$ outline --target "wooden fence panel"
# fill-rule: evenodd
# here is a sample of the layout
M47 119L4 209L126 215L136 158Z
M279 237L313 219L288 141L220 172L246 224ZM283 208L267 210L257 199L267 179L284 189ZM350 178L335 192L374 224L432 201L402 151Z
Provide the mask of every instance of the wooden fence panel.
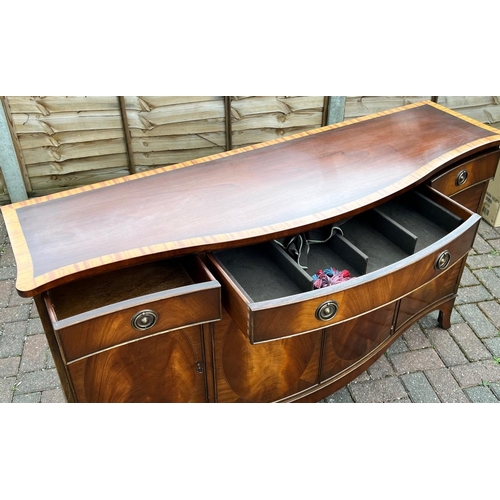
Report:
M287 96L258 96L254 97L234 96L231 101L231 114L232 144L234 148L241 147L289 135L322 126L324 107L325 96L311 96L297 97Z
M14 96L2 98L8 113L13 139L29 195L34 196L88 184L150 169L186 161L319 127L323 124L326 112L324 96L189 96L59 96ZM475 119L500 128L500 96L446 96L437 98L439 103ZM347 96L344 116L346 120L363 116L422 100L428 100L432 96ZM0 202L9 201L4 180L0 174Z
M125 98L126 113L131 136L131 145L136 172L153 168L182 162L226 151L226 123L224 96L212 97L164 97L136 96Z
M116 96L103 97L95 96L86 97L58 96L50 97L28 96L14 96L5 98L10 110L16 140L21 153L21 160L24 164L31 186L31 196L83 185L100 180L106 180L129 173L129 163L119 102Z

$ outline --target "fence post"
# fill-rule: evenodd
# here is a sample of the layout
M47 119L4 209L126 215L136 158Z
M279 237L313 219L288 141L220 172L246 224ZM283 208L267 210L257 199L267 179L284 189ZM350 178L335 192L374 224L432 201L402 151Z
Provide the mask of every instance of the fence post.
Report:
M329 100L327 120L327 125L342 122L344 119L345 110L346 96L329 96Z
M10 199L12 203L28 199L27 193L13 143L4 109L0 102L0 165L7 188Z

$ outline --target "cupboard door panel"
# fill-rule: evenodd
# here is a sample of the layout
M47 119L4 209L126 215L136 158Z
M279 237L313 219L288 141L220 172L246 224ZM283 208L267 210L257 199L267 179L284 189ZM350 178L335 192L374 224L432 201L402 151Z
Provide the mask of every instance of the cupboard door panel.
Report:
M214 324L214 331L217 396L218 402L272 402L288 397L312 387L318 383L319 364L321 345L321 331L259 344L251 345L245 331L241 331L224 309L222 321Z
M151 337L116 347L76 361L68 366L77 397L79 402L135 402L139 403L150 402L166 403L177 402L206 402L205 370L203 355L201 327L193 327Z
M326 329L321 379L323 381L338 375L347 368L353 367L356 363L369 354L390 336L394 318L395 304L390 304L363 316Z

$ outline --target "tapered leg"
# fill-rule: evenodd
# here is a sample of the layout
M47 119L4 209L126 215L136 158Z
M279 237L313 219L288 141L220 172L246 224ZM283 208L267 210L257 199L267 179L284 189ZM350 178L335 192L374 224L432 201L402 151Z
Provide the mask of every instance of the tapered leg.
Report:
M455 299L447 302L441 305L439 312L438 321L439 326L444 329L449 329L451 326L451 316L455 300Z

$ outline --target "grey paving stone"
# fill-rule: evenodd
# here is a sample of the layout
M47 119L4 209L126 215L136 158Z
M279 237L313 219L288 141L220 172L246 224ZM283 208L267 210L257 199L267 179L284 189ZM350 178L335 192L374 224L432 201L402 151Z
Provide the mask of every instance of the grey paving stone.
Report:
M20 321L26 321L29 317L31 307L28 303L23 305L3 308L2 311L2 321L5 323Z
M476 304L465 304L457 307L457 309L466 322L467 322L479 338L487 338L495 336L497 334L498 330L495 325L491 323L488 318Z
M481 219L478 230L478 234L483 238L487 240L498 238L500 234L497 230L483 219Z
M41 399L41 403L65 403L67 402L64 395L63 390L60 388L55 388L57 389L47 390L42 392Z
M0 254L0 267L6 267L15 266L15 260L11 245L7 244L4 251Z
M371 379L367 371L366 370L363 372L351 382L353 383L362 382L362 381L371 380Z
M40 391L35 393L23 394L14 394L14 396L12 402L15 403L40 403L41 399L41 395Z
M447 367L467 363L467 359L451 335L448 330L437 328L430 329L426 332L432 345L436 350Z
M47 349L46 368L53 368L55 367L55 363L51 351L50 353L50 349Z
M427 370L425 374L427 378L443 403L468 403L469 401L455 379L447 368L439 368L441 369Z
M15 377L11 377L7 378L0 378L0 403L11 403L13 395L15 381L16 381Z
M472 255L468 256L467 261L467 266L472 270L483 268L497 267L500 266L500 255L486 254L481 254L479 255Z
M12 291L14 286L11 280L0 280L0 308L3 308L7 306L9 302Z
M488 240L488 242L492 247L495 250L500 251L500 238L496 238L498 239L492 239Z
M477 254L483 254L491 252L493 249L491 245L479 234L478 234L475 239L473 244L473 248Z
M47 360L47 353L48 345L47 340L44 334L31 336L26 338L20 364L19 371L24 372L39 370L45 368Z
M429 340L423 332L418 323L416 323L403 333L403 337L406 344L410 350L414 350L426 348L431 346Z
M0 265L0 280L11 280L15 279L17 274L16 267L1 267Z
M473 330L466 323L456 325L452 325L450 329L450 333L469 359L469 360L474 361L489 359L491 358L491 354L475 334Z
M324 399L326 400L323 400L327 403L354 403L354 402L347 388L348 387L343 387L330 396Z
M402 337L399 337L386 351L387 354L391 354L405 352L409 350L404 341Z
M479 361L451 367L450 370L460 386L463 388L482 385L483 382L493 383L500 382L500 366L493 361Z
M464 389L464 391L469 397L473 403L498 403L500 402L489 388L485 386L475 386L477 387L472 387Z
M463 272L460 283L460 286L464 287L466 286L479 285L480 283L479 281L469 268L465 265Z
M3 333L0 337L0 358L5 358L15 356L21 356L24 344L24 336L26 327L24 322L5 323Z
M31 306L33 302L33 298L28 298L22 297L16 292L15 288L11 294L9 302L9 306L14 306L18 305L27 304Z
M500 329L500 305L497 300L490 300L492 301L481 302L477 304L481 310L486 316L488 321L490 321L494 325L497 330L497 334Z
M12 356L14 357L0 358L0 378L3 378L17 375L18 370L20 362L20 356Z
M496 398L500 400L500 383L492 383L489 385L489 389L493 392L496 397Z
M405 398L400 398L395 400L384 402L389 404L406 403L412 403L412 402L409 397L403 397Z
M356 384L351 384L349 388L355 402L360 403L381 403L393 401L401 398L408 397L406 392L400 380L396 377L389 377L384 379L361 382Z
M27 329L26 333L28 336L40 334L44 334L44 331L40 318L32 318L28 320L27 325Z
M483 341L484 345L486 346L493 356L500 358L500 336L496 336L496 337L485 339Z
M398 353L388 356L397 374L409 373L444 367L443 361L439 357L434 349L430 348L420 350Z
M455 302L455 305L464 304L474 303L482 301L489 300L493 299L493 297L487 289L482 285L476 285L467 287L459 288Z
M491 269L479 269L474 271L474 274L494 297L500 297L500 277Z
M390 363L385 355L383 355L368 368L368 372L372 379L380 379L385 377L394 375L394 371Z
M437 395L427 379L421 371L404 375L401 378L406 389L413 403L441 403Z
M50 389L54 389L60 386L60 381L55 369L50 369L46 370L40 370L32 372L20 373L18 376L16 388L16 394L22 394L47 390Z

